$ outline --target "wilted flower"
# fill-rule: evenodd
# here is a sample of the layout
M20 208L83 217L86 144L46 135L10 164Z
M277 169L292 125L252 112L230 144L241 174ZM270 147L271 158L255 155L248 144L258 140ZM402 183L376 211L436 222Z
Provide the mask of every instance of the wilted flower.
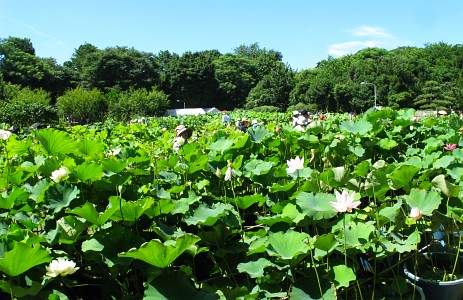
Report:
M457 144L448 144L443 148L446 150L453 150L457 148Z
M310 162L312 162L315 157L315 149L311 149L311 155Z
M76 263L70 260L68 260L63 258L59 258L55 260L52 260L50 264L46 268L47 272L46 275L52 277L57 277L58 275L65 276L73 274L80 268L76 267Z
M222 175L220 168L217 167L215 174L219 179L220 177L221 179Z
M12 132L5 130L0 129L0 139L5 140L7 140L12 134Z
M224 180L226 181L230 181L233 177L236 177L236 173L231 162L229 160L228 163L228 167L226 171Z
M356 208L362 203L359 201L353 202L355 195L355 191L350 194L350 196L348 190L343 190L342 194L341 194L337 191L335 191L336 194L336 198L337 202L329 202L329 204L333 206L335 211L342 213L345 212L352 212L352 208Z
M55 182L59 182L60 181L64 178L69 174L69 172L66 167L61 167L60 169L53 171L51 175L51 179Z
M295 172L300 169L303 169L304 167L304 157L300 158L298 157L300 156L296 156L296 158L288 160L287 161L287 166L286 170L288 174L291 174Z
M412 207L411 211L410 212L410 218L414 219L412 220L417 220L421 218L422 217L422 213L420 209L417 207Z
M108 155L112 156L116 156L117 155L121 152L121 148L117 147L119 148L117 148L114 150L110 150L108 151Z

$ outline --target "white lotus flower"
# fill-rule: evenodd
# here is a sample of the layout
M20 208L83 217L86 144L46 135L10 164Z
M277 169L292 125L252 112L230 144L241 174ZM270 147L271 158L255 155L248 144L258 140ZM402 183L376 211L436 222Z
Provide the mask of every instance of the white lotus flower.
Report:
M337 191L335 191L336 195L336 202L329 202L329 204L333 206L335 211L340 213L347 212L351 213L353 208L357 208L361 203L360 201L353 202L355 195L355 191L350 194L350 196L348 190L343 190L342 194L341 194Z
M116 156L117 155L121 152L121 148L119 147L114 150L110 150L108 151L108 155L112 156Z
M295 173L297 170L305 168L304 167L304 157L300 158L298 157L300 156L296 156L296 158L288 160L287 161L287 165L288 167L286 169L287 173L290 174Z
M5 140L7 140L12 134L12 132L5 130L0 129L0 139Z
M55 260L52 260L50 264L46 268L47 272L46 275L52 277L56 277L60 275L65 276L73 274L80 268L76 267L76 263L70 260L68 260L63 258L59 258Z
M417 207L412 207L411 211L410 212L410 218L414 219L412 220L417 220L421 218L422 217L422 213L420 209Z
M55 182L59 182L66 177L69 173L69 172L66 167L61 167L60 169L53 171L51 175L51 179Z
M226 181L230 181L233 177L236 177L236 173L231 162L229 160L228 163L228 167L226 171L224 180Z

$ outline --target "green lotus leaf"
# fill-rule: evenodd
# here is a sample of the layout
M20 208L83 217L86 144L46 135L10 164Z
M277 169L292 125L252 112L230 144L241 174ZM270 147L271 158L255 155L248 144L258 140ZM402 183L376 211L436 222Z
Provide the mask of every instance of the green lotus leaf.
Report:
M202 291L198 291L184 272L178 272L168 271L163 273L154 280L148 284L146 284L146 288L143 299L148 300L148 299L165 300L177 299L200 300L216 300L221 299L217 295L210 292ZM239 299L234 297L226 299ZM249 293L243 294L247 296Z
M53 209L55 213L60 211L60 210L69 206L73 200L78 198L80 191L77 187L73 187L65 183L63 184L56 184L45 191L44 197L46 200L45 208Z
M0 208L7 209L9 210L15 206L15 204L20 204L24 202L29 198L29 194L25 189L17 187L13 187L13 188L10 194L8 194L6 190L1 196L0 201Z
M291 288L290 295L290 300L321 300L319 299L328 300L338 300L337 292L335 287L328 278L321 277L317 278L315 274L310 277L299 277L296 281ZM316 283L318 279L319 283L320 281L321 293L318 284L307 284L308 282L312 282Z
M68 212L79 216L90 222L95 225L101 226L107 222L114 212L120 208L118 206L114 206L110 204L103 213L99 213L96 209L96 207L93 203L86 202L83 206L74 208Z
M305 233L297 232L290 230L286 232L281 232L281 231L269 234L269 248L267 248L267 252L272 256L277 256L283 259L291 260L301 254L305 254L309 251L309 247L305 240L310 237Z
M337 288L342 287L348 287L350 282L356 280L356 276L353 270L350 268L344 265L336 265L338 266L334 266L330 272L329 276L332 282L334 282L334 283Z
M340 125L340 129L347 132L351 133L355 135L364 135L373 129L373 127L371 123L365 120L361 120L355 121L354 122L345 120Z
M133 259L126 257L118 257L119 253L126 251L132 248L140 247L145 241L138 235L129 228L120 226L114 226L107 230L102 230L92 236L93 238L88 239L82 243L82 250L85 254L86 258L99 262L103 260L105 264L109 267L116 265L129 266L132 260Z
M398 144L395 140L388 138L382 138L378 143L379 146L383 149L389 150L397 146Z
M48 129L43 129L36 132L36 137L49 155L57 156L75 152L77 148L77 142L73 139L64 131L55 130L50 128L46 128Z
M434 210L438 208L441 203L442 199L438 192L434 191L429 191L422 189L412 189L409 195L406 195L405 197L407 204L411 207L418 207L422 213L422 214L427 215L431 215Z
M12 250L5 253L3 258L0 258L0 271L12 277L17 276L25 272L35 266L51 261L51 258L47 250L41 249L39 245L35 245L35 247L30 247L22 243L17 243Z
M455 159L454 157L449 155L444 155L446 156L441 157L438 159L433 163L433 167L436 169L441 168L446 169Z
M114 173L119 173L123 171L129 164L127 161L123 161L118 159L105 159L101 161L104 170L106 170L110 171Z
M260 194L255 194L253 195L249 195L240 197L232 198L230 202L236 205L241 209L246 209L250 207L252 205L259 202L259 206L263 204L266 200L267 198Z
M449 182L445 180L445 176L441 174L441 175L436 176L432 181L433 185L435 188L446 196L450 198L451 197L458 197L460 191L462 190L463 186L456 185Z
M421 169L411 165L402 165L392 171L388 177L391 181L390 185L392 189L397 190L401 188L404 188L406 192L409 192L409 188L414 176L420 171L420 170Z
M103 174L103 166L99 164L95 163L93 163L83 162L83 163L75 168L75 173L80 181L84 182L89 181L96 181L102 178Z
M234 140L233 140L226 138L222 138L218 140L211 144L210 145L210 149L214 151L219 152L222 154L234 145Z
M329 234L325 234L318 236L313 245L316 248L315 257L319 259L325 256L329 253L333 251L339 244L339 242L336 237L333 233L327 233Z
M455 181L460 182L463 176L463 167L455 167L457 168L448 169L447 172Z
M401 209L402 201L401 199L398 199L396 203L391 207L390 206L386 207L380 209L379 214L379 215L388 219L389 221L394 222Z
M255 159L250 159L244 166L244 170L245 168L244 174L246 177L250 177L252 175L258 175L267 174L270 170L272 168L273 164L272 162Z
M346 243L349 248L353 248L362 249L365 244L369 243L376 229L374 225L359 222L357 223L349 223L344 232L343 228L343 234L346 239Z
M248 132L251 137L251 141L257 143L259 143L266 139L268 137L272 135L273 134L269 131L263 126L257 126L259 127L249 129Z
M212 226L221 218L227 215L231 211L232 211L234 207L229 204L219 203L214 203L211 208L205 204L201 204L198 208L194 210L193 215L185 219L185 222L189 225L198 225Z
M119 257L129 257L141 260L147 263L160 268L166 268L170 266L172 262L186 250L198 242L200 238L192 234L186 234L179 237L175 240L170 240L164 243L159 240L154 239L149 242L142 244L140 248L136 249L132 249L127 252L120 253Z
M350 151L358 157L362 157L364 155L365 151L365 149L361 146L349 146L349 151Z
M9 157L12 157L16 155L20 156L28 152L31 146L32 142L32 141L28 139L24 140L19 140L18 141L16 137L9 139L7 144L6 147Z
M78 144L78 148L81 153L88 156L102 156L104 152L105 148L105 146L101 141L94 139L87 139L80 141Z
M263 276L264 274L264 269L267 267L274 266L274 264L270 261L264 258L260 258L256 261L253 261L245 263L239 263L237 267L238 271L242 273L247 273L252 278L258 278Z
M335 202L336 200L335 196L331 194L319 193L315 194L311 193L301 192L296 197L296 204L302 209L302 213L315 220L329 219L337 214L329 203L330 202Z
M116 221L136 222L144 213L146 210L150 209L154 202L154 199L150 197L144 198L134 201L127 201L119 197L115 196L110 196L109 200L111 207L117 207L118 209L111 214L110 219Z
M199 201L202 197L197 195L192 191L188 191L188 198L182 198L177 201L174 202L175 206L170 212L170 214L184 214L190 210L190 205L191 205Z

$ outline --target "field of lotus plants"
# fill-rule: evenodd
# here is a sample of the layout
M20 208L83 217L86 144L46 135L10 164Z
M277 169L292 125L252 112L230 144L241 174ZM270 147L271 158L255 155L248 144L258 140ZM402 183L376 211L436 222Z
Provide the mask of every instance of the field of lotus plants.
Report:
M463 122L458 115L415 117L415 110L369 110L351 121L347 115L332 114L300 131L290 127L290 115L241 112L251 118L257 118L264 123L244 133L221 123L220 115L213 115L177 118L147 118L147 124L127 124L112 122L83 126L45 128L18 135L0 131L0 277L1 299L365 299L419 299L416 289L406 281L401 265L419 249L430 242L436 231L442 230L445 243L459 245L462 239L452 240L462 224ZM174 128L180 124L193 128L193 136L177 152L173 152Z

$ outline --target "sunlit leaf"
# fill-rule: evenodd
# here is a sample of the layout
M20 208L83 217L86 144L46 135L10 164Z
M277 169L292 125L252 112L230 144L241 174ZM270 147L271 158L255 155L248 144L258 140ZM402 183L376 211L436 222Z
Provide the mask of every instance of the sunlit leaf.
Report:
M296 257L300 254L305 254L309 251L309 246L303 241L308 238L308 234L297 232L291 230L286 232L278 232L269 234L269 247L267 250L268 253L273 256L278 256L284 259L290 260Z
M66 132L52 129L48 128L37 131L36 137L47 152L51 155L57 156L59 155L71 153L75 152L77 148L77 142L70 137Z
M22 243L17 243L12 250L5 253L3 258L0 258L0 271L8 275L9 276L14 277L23 273L35 266L51 261L51 258L47 250L42 249L37 245L34 247L30 247Z
M169 267L172 262L174 262L177 257L200 240L200 238L192 234L186 234L174 240L170 240L164 243L155 239L143 244L139 249L132 249L126 252L119 254L120 257L129 257L141 260L156 267L163 268Z

